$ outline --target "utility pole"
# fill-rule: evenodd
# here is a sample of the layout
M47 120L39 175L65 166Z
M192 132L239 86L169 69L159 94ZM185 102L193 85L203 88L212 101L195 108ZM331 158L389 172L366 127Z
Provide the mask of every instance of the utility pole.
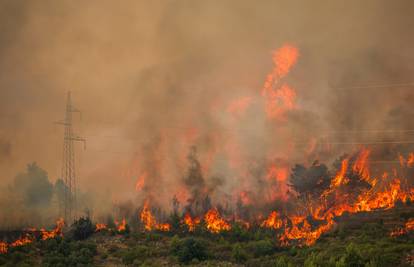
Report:
M64 120L57 122L57 124L64 125L64 139L63 146L62 169L61 176L64 182L64 214L63 214L65 222L70 224L76 219L77 203L76 204L77 199L76 196L77 190L76 171L75 164L75 160L74 141L80 141L84 143L84 148L86 148L86 140L73 133L73 125L72 114L77 112L79 113L81 112L72 105L71 96L70 90L67 95L67 100L65 116Z

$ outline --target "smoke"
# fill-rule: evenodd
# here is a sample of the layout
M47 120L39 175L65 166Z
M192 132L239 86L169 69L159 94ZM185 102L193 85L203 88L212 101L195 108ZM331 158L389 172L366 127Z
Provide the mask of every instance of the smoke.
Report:
M77 164L80 189L95 196L95 202L116 203L132 199L139 202L149 197L167 209L171 208L171 198L175 195L183 205L191 193L186 190L184 180L188 167L187 156L191 147L196 145L204 179L213 202L234 204L242 191L252 199L264 201L282 196L290 168L297 163L310 164L316 160L331 162L344 152L353 151L357 145L347 144L389 140L411 140L412 132L385 132L381 130L410 130L414 126L412 120L414 93L407 87L389 88L353 87L361 85L412 83L414 53L411 46L413 39L412 1L355 1L344 3L328 1L311 2L295 1L181 1L123 1L121 5L112 1L51 1L33 2L9 0L0 3L0 162L2 185L6 186L27 163L34 161L47 170L52 181L60 177L62 129L52 123L63 118L66 92L71 89L76 107L82 110L82 119L76 117L76 132L87 138L87 150L77 147ZM283 119L270 120L266 117L261 92L266 76L273 69L272 52L286 43L296 46L299 51L299 60L282 82L296 91L296 107L285 114ZM397 151L396 147L377 146L377 157L386 157L389 150ZM143 173L147 174L142 191L136 192L135 184ZM274 173L267 179L266 172L273 167ZM277 193L267 191L270 182ZM93 209L111 209L94 205Z

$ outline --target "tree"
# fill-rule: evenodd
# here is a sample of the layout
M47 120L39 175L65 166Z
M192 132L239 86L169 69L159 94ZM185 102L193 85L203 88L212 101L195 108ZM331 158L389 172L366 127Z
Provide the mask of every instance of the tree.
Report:
M27 206L34 206L49 205L53 194L53 186L49 179L46 171L41 168L34 162L27 165L26 172L20 174L15 177L14 182L14 188L16 192L20 193L24 201Z
M300 164L296 164L292 171L289 182L290 187L303 199L307 199L319 196L321 193L329 187L331 180L327 167L323 164L320 164L317 160L308 168Z

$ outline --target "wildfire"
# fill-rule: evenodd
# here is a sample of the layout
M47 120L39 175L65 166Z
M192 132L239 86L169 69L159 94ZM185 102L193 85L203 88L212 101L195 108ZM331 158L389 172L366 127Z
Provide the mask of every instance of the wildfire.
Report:
M221 217L217 209L213 208L214 209L211 209L206 213L204 217L206 224L207 229L211 232L214 233L218 233L222 231L227 231L231 229L231 227L229 223L228 223L223 219Z
M285 45L274 52L273 55L274 68L271 73L267 77L262 92L262 94L265 99L266 112L269 118L283 118L284 113L295 108L296 96L296 92L286 84L279 87L277 87L279 80L287 75L292 67L296 64L299 54L298 50L296 47L289 45Z
M147 173L145 172L142 174L141 174L137 180L136 185L135 187L136 191L141 191L143 188L145 184L145 181L147 177Z
M264 227L278 229L282 227L283 222L280 218L280 216L277 211L273 211L266 220L262 222L261 227Z
M8 244L5 242L0 241L0 254L4 254L8 252Z
M399 227L394 230L390 233L390 236L394 236L392 237L404 235L409 233L410 232L414 231L414 218L410 218L405 224L404 227Z
M116 224L117 230L118 232L122 232L126 230L126 221L124 217L121 222L115 221L115 226Z
M32 243L33 239L33 238L28 235L26 235L16 240L10 244L10 247L15 247L22 246L27 244Z
M48 231L43 228L40 231L42 236L42 240L46 240L51 238L55 238L57 236L62 236L62 230L65 224L63 218L61 218L57 220L55 229Z
M189 231L192 232L194 231L196 226L200 223L200 218L196 217L194 218L193 219L189 213L186 213L184 217L184 222L187 226Z
M107 225L103 223L97 223L96 226L96 230L95 230L96 232L101 231L107 229Z
M143 224L146 231L150 231L156 229L156 230L165 231L169 231L171 227L169 224L165 223L157 223L157 219L153 216L149 207L149 203L150 202L146 201L140 215L140 219Z

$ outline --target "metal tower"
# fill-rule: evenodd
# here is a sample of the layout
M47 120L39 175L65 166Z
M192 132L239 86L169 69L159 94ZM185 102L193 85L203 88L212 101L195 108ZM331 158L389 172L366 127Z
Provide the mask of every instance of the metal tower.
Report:
M69 91L67 96L67 100L65 116L64 120L56 123L64 125L64 137L63 148L62 169L61 176L65 184L64 189L64 214L63 214L65 222L72 223L76 217L76 211L77 207L76 202L77 201L76 196L77 187L76 178L75 157L74 144L75 141L79 141L83 142L86 148L86 140L74 134L72 126L73 127L72 114L80 111L73 106L71 100L71 92Z

